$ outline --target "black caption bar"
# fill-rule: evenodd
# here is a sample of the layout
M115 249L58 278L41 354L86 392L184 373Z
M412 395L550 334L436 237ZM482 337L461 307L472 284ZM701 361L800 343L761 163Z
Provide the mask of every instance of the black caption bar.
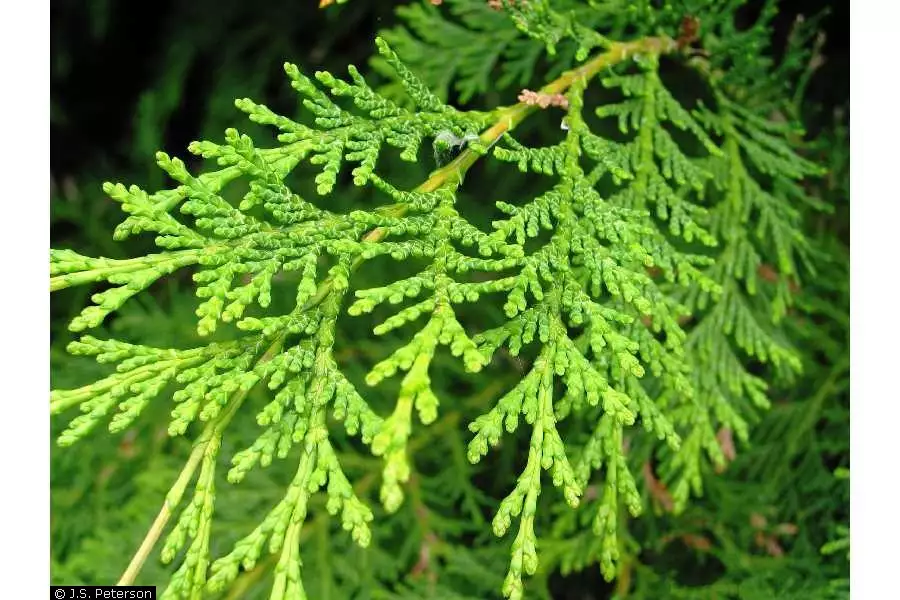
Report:
M156 600L156 586L51 586L50 596L51 600L88 600L97 599L120 600Z

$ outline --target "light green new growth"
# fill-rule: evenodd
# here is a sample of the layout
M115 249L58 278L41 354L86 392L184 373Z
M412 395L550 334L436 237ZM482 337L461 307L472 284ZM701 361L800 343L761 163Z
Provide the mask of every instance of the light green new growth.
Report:
M701 487L705 454L716 464L725 461L716 436L725 427L746 440L750 407L767 405L764 379L747 371L746 356L790 372L800 364L776 326L787 309L805 245L793 202L805 196L796 181L819 171L791 150L792 126L773 123L719 67L728 55L689 58L671 12L637 4L630 16L655 15L651 24L667 33L611 42L625 27L618 10L588 3L557 11L547 2L506 2L477 25L497 28L502 40L489 61L463 47L442 81L421 82L381 38L378 54L404 92L376 93L352 65L346 81L322 71L310 78L291 63L284 68L313 123L300 124L246 98L235 103L253 122L277 128L280 146L259 149L251 138L229 128L224 143L194 142L189 151L217 163L218 170L193 175L182 161L159 152L157 162L178 187L150 194L134 186L106 184L104 190L129 215L115 231L115 239L151 232L162 252L128 260L85 257L68 250L51 250L51 290L101 282L109 284L69 326L76 333L96 327L132 297L167 275L191 266L198 299L196 332L206 337L232 322L239 332L234 338L188 349L157 348L86 336L68 346L71 353L116 366L113 374L83 388L51 392L51 413L80 410L58 442L72 445L105 420L111 432L124 431L168 388L174 389L169 434L185 435L197 421L207 427L121 583L131 583L199 470L194 488L162 546L163 561L183 558L163 596L189 599L224 590L269 554L278 556L271 598L305 598L299 540L313 494L324 492L328 509L361 547L370 544L373 512L348 479L330 439L329 417L334 417L382 458L380 501L389 513L401 507L411 476L410 432L433 423L452 398L439 398L431 386L433 357L443 345L473 373L502 351L517 357L526 346L537 353L523 377L483 414L471 416L468 459L475 463L521 425L531 430L525 467L492 519L497 537L515 528L503 595L519 599L539 564L538 500L549 480L571 507L591 512L595 558L607 579L616 576L623 509L637 517L645 502L628 446L641 443L668 484L679 510ZM241 404L251 388L266 386L269 401L256 415L260 437L232 457L227 479L233 485L299 446L299 465L283 499L224 557L209 555L221 435L232 420L249 418ZM531 148L510 133L539 107L523 102L489 112L459 111L443 102L453 80L465 102L489 86L492 63L502 57L505 80L525 82L538 55L570 52L580 60L598 46L600 53L541 88L541 94L565 96L564 130L557 144ZM372 332L379 336L415 322L417 332L367 373L368 386L399 376L399 394L390 414L380 414L341 372L333 353L336 319L372 312L383 305L398 305ZM548 178L553 187L535 198L496 201L501 217L485 232L468 221L456 203L467 170L479 159L503 161ZM295 193L285 181L301 163L316 168L316 192L328 197L349 163L354 186L367 186L380 204L344 213L327 209ZM429 143L450 139L462 152L413 190L401 189L379 171L379 157L390 149L406 161L430 160ZM354 270L362 263L382 256L423 265L419 273L347 296ZM712 99L690 107L675 97L660 73L663 56L681 61L705 79ZM420 42L403 29L388 34L402 48L447 39L447 32L428 37L435 7L404 8ZM501 305L507 320L494 328L469 330L457 318L460 305L476 301ZM285 315L268 312L275 281L296 281L296 307ZM584 95L593 85L618 93L618 99L589 110ZM236 207L222 196L224 189L243 181L247 190ZM618 126L618 139L588 125L595 119ZM759 272L776 264L778 283L762 284ZM598 25L605 15L620 15L607 30Z

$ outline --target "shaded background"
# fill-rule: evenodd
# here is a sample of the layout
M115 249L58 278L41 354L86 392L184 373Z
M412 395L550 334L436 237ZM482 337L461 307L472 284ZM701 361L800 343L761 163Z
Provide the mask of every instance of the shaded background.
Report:
M286 59L308 70L326 69L341 74L351 62L366 72L376 32L396 24L395 2L357 0L321 11L316 0L261 2L207 0L136 2L121 0L54 0L51 4L51 238L53 246L116 258L148 251L152 247L146 238L114 243L110 233L120 219L119 207L103 195L99 185L106 180L133 183L151 191L166 184L152 157L157 149L185 158L188 142L198 139L220 140L226 126L245 128L246 119L233 107L233 98L250 96L287 115L296 111L296 103L281 66ZM164 437L167 408L156 407L139 420L139 426L120 437L99 431L71 450L52 450L52 555L54 583L98 583L97 578L117 579L182 464L188 443ZM844 111L838 122L849 124L849 3L831 2L823 26L827 36L822 51L825 62L813 78L807 97L807 126L812 136L835 127L835 112ZM106 325L112 334L167 346L194 335L193 298L176 280L154 288L151 297L136 303ZM54 388L80 384L101 372L93 363L63 356L65 344L73 338L64 326L84 305L89 289L74 289L54 294L51 307L52 375ZM845 462L842 422L847 393L813 369L809 386L812 399L825 381L830 385L821 418L811 424L810 432L836 445L821 465L826 470ZM242 486L246 495L223 507L222 523L253 523L284 487L277 472L269 479ZM723 562L695 560L687 550L667 566L686 582L704 582L725 567ZM773 35L783 39L798 14L815 14L825 2L783 2ZM553 586L560 598L575 598L580 588L598 591L609 588L592 571ZM841 245L850 245L842 206L826 225ZM143 575L148 583L164 579L164 568L151 558ZM496 90L502 103L515 97L516 89ZM474 189L481 177L495 185L489 174L473 169ZM798 469L794 455L786 455L781 467ZM760 4L751 2L745 13L750 19ZM491 108L476 97L470 103L473 108ZM842 510L825 506L837 520ZM845 158L831 154L842 170ZM713 489L708 502L714 507L717 492ZM460 393L465 383L449 381ZM807 501L798 489L797 505ZM819 488L810 495L835 492ZM52 426L57 434L63 418ZM834 362L823 358L823 369ZM806 518L818 518L811 508Z

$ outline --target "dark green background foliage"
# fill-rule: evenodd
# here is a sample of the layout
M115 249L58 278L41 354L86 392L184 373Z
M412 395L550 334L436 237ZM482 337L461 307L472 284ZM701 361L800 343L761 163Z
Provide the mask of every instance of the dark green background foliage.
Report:
M55 0L51 8L51 231L53 247L120 259L154 250L148 237L113 243L111 232L122 216L118 205L102 194L100 182L111 179L155 190L168 184L151 159L157 149L182 157L190 140L219 139L224 128L236 125L256 139L269 140L272 134L249 123L234 109L233 98L254 98L281 114L296 117L299 109L281 67L284 61L341 74L354 63L388 96L396 86L380 58L370 59L379 32L418 75L452 105L481 110L513 103L521 88L536 89L568 66L576 48L563 43L551 58L541 44L498 25L491 57L465 25L494 30L490 14L475 17L445 2L446 29L424 27L431 6L358 0L320 12L314 0L288 2ZM797 105L810 139L804 155L828 167L829 174L806 185L833 210L806 214L817 275L803 280L785 324L792 343L802 356L803 372L799 379L772 382L770 410L759 413L747 444L737 443L736 456L723 471L707 467L703 494L677 516L666 510L667 496L652 477L638 483L656 499L654 509L624 525L625 549L617 583L605 583L596 564L580 565L592 533L572 515L547 514L540 529L541 567L527 591L557 598L839 598L848 596L849 563L845 545L849 513L849 197L847 4L835 2L819 23L826 35L818 68ZM408 484L404 506L391 516L375 507L373 544L359 549L314 499L303 535L304 582L309 598L498 598L509 558L508 541L498 541L489 530L493 512L522 470L528 435L521 431L474 466L466 459L467 425L524 375L530 356L499 356L479 374L466 373L459 361L439 351L432 367L434 389L442 397L459 399L432 427L416 429L410 442L417 473ZM166 436L170 407L162 395L124 434L111 435L99 427L74 448L52 448L51 566L54 584L108 584L118 580L190 451L190 440ZM194 295L189 276L177 274L130 301L93 335L164 347L184 347L197 341ZM242 484L218 486L211 554L221 557L283 496L297 463L284 459L250 473ZM99 378L105 371L90 359L67 356L65 346L76 336L65 328L95 290L86 287L63 290L52 295L51 370L53 388L73 388ZM457 202L471 222L488 227L497 212L471 191L487 188L495 198L532 198L549 185L536 174L519 174L512 165L492 161L472 167ZM398 345L402 338L375 339L369 332L387 313L340 321L334 357L350 381L363 388L365 375L384 355L382 344ZM331 434L347 475L377 508L379 460L359 450L360 442L336 430ZM228 597L267 598L274 559L243 575ZM353 283L356 290L387 284L408 266L380 259L367 263ZM797 14L816 15L822 2L785 2L771 29L775 48L781 47ZM426 151L426 160L410 166L389 155L382 159L400 175L392 183L413 188L436 166ZM252 443L260 431L253 418L233 422L222 451L227 457ZM519 141L559 139L558 121L533 119L516 131ZM459 310L459 322L500 323L501 308L478 304ZM397 396L397 381L367 389L367 401L386 415ZM347 176L331 210L350 210L364 201L367 190L349 185ZM174 567L161 565L154 553L136 582L163 585ZM294 295L275 287L272 302L275 311L288 312ZM421 53L402 26L446 53ZM751 24L759 9L752 1L738 16ZM258 409L266 403L265 391L256 389L248 400ZM54 440L68 420L55 417L52 423Z

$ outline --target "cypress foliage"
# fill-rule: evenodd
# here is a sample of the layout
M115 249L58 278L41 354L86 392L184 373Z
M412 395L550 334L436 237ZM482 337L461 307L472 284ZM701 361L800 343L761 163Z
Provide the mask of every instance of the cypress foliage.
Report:
M114 434L136 427L156 405L168 405L167 435L191 439L193 449L120 583L133 582L157 544L172 569L164 598L196 598L243 593L260 569L270 573L270 598L385 597L529 597L546 592L551 575L594 566L623 593L655 598L680 588L643 559L677 536L696 549L713 542L690 530L691 519L709 519L719 501L732 507L741 472L766 480L779 431L792 430L789 452L813 468L820 458L812 418L846 378L840 283L847 279L843 252L811 227L831 211L836 193L820 185L828 164L804 138L798 101L811 70L816 20L798 25L778 62L770 52L772 1L748 29L735 26L740 1L628 2L446 0L397 8L404 24L377 37L372 69L389 81L375 87L351 64L345 77L283 65L304 112L292 119L246 97L234 103L252 122L275 131L276 145L229 128L222 142L193 142L188 150L205 169L159 151L155 160L175 186L151 193L133 185L106 183L103 190L127 215L114 231L115 240L151 234L159 251L125 260L86 256L67 249L50 250L51 290L100 284L68 329L81 335L67 350L111 367L88 385L51 391L51 414L72 416L57 443L69 447L103 426ZM172 347L92 333L159 282L190 272L198 343ZM253 483L262 469L282 469L286 483L270 506L256 506L246 529L225 548L216 539L222 494ZM475 166L540 179L543 191L524 196L467 187L466 175ZM774 525L755 512L747 518L772 558L780 535L796 535L796 524ZM347 332L378 357L364 374L338 356ZM521 86L519 100L467 110L496 86ZM827 342L835 367L821 378L808 349ZM560 122L556 139L535 139L525 125L541 118ZM772 409L774 396L808 390L811 403ZM397 161L435 169L413 186ZM491 211L488 227L467 212L469 196ZM359 274L390 261L389 280L373 283ZM453 393L446 379L474 381L483 388ZM815 549L843 550L845 528ZM841 585L838 574L815 589L822 594ZM358 200L349 210L340 198L355 186ZM809 334L809 321L831 323L825 332ZM743 566L729 553L735 581ZM363 335L359 321L375 324Z

